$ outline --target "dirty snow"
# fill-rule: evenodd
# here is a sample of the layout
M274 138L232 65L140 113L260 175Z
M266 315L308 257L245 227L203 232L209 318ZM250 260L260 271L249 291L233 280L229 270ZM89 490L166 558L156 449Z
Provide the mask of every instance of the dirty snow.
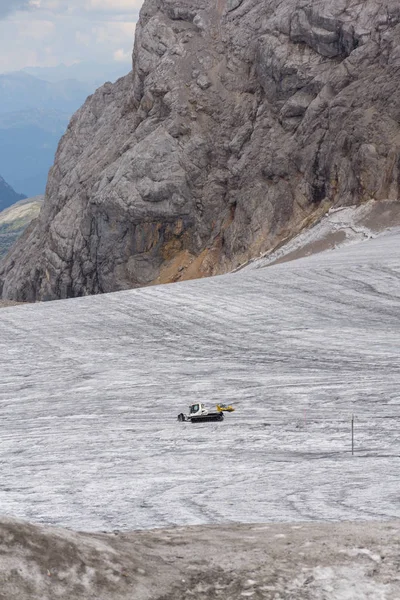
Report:
M2 596L8 600L52 600L63 597L72 600L178 600L240 600L244 598L275 600L396 600L400 597L398 523L378 523L304 524L296 529L289 525L273 525L269 527L253 525L159 529L123 534L79 534L60 529L29 525L8 519L0 521L0 581ZM380 555L379 563L371 562L368 553ZM350 557L350 550L359 550Z
M400 400L400 233L396 230L373 240L291 262L210 279L72 300L7 308L0 310L0 459L1 463L0 504L2 513L35 522L61 525L82 530L124 530L194 524L246 522L282 522L391 519L400 517L399 499L400 439L398 420ZM193 401L234 403L237 410L221 423L194 425L176 422L176 416ZM355 413L355 456L351 455L350 420Z
M293 260L326 251L333 250L346 246L375 238L381 233L400 226L400 210L398 201L380 201L370 200L363 205L332 208L311 227L303 229L299 234L280 243L278 247L251 261L241 269L255 269L282 262Z

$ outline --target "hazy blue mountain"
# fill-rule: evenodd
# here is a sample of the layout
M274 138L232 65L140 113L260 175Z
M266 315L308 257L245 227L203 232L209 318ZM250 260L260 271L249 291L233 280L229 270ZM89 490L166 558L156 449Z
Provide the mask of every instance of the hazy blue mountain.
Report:
M58 82L73 79L80 82L94 84L98 87L107 81L114 81L128 73L131 67L130 63L120 63L114 62L106 64L100 64L88 61L84 61L73 65L67 66L63 64L53 67L33 67L25 68L22 72L49 82Z
M73 113L82 105L88 96L107 80L113 81L129 71L129 66L116 63L105 65L90 63L81 63L71 66L61 65L49 68L30 68L22 71L0 74L0 166L3 177L14 188L22 191L29 196L44 194L49 169L53 163L56 149L60 138L63 134ZM19 196L10 202L12 204L23 196ZM0 210L5 207L0 204Z
M57 111L72 113L82 104L88 95L94 91L93 84L77 81L72 79L56 82L49 82L20 71L20 72L9 73L0 75L0 113L17 112L15 111L36 109L45 110L59 110Z
M44 193L49 169L53 162L58 142L66 127L71 116L83 103L89 94L93 92L95 87L93 84L80 82L72 79L58 82L49 82L23 72L14 72L0 75L0 166L3 177L16 189L21 190L30 197Z
M22 194L17 193L4 179L4 178L0 176L0 212L7 208L19 201L26 198L26 196Z
M5 179L16 189L21 190L31 196L38 195L44 193L47 180L48 171L53 162L56 149L60 138L63 134L68 124L70 117L70 113L53 110L32 109L4 114L0 114L0 165Z
M23 128L27 126L36 126L47 132L55 133L60 135L64 130L70 118L70 113L57 110L52 110L30 109L30 110L10 112L3 114L0 113L0 129L6 130L9 129Z

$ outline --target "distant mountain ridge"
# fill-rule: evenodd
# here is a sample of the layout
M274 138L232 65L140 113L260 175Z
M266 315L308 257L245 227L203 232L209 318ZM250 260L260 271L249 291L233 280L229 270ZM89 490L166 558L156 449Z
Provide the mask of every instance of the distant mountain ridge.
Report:
M101 64L87 61L83 61L72 65L61 64L54 67L28 67L22 70L22 72L49 82L58 82L71 79L88 84L102 85L106 81L112 82L125 75L131 68L130 62L126 63L118 63L114 62L106 64Z
M0 75L0 163L3 176L14 188L23 190L29 197L44 193L49 169L52 165L59 140L65 131L71 116L94 89L91 83L84 83L72 80L57 82L47 82L22 71ZM13 199L6 205L0 206L0 210L22 198Z
M0 75L0 114L10 112L33 109L50 110L58 109L57 110L71 114L81 105L90 93L94 91L92 83L85 83L71 79L57 82L49 82L20 71Z
M23 194L19 194L6 182L4 178L0 176L0 212L7 208L19 201L28 198Z
M70 116L68 113L47 109L29 109L0 115L0 163L4 176L16 189L24 191L30 197L44 192L50 167L52 165L59 140L67 128Z
M30 197L44 193L49 170L53 162L58 143L65 130L72 115L92 92L107 79L114 80L130 69L125 65L94 65L83 63L78 65L43 68L33 68L22 71L0 74L0 163L2 175L15 189L22 190Z

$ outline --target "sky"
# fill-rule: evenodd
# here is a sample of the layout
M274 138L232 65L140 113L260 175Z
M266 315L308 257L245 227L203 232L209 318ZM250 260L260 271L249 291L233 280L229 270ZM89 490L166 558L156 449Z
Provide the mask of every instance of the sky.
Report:
M62 63L69 65L79 62L118 63L126 63L129 70L133 45L135 26L143 0L0 0L0 73L17 70L27 67L53 67Z

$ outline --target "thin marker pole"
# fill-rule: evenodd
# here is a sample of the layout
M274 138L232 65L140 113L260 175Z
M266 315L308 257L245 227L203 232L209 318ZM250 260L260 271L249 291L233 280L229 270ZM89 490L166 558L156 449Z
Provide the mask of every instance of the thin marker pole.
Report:
M351 424L351 428L352 444L352 455L354 455L354 414L352 414Z

